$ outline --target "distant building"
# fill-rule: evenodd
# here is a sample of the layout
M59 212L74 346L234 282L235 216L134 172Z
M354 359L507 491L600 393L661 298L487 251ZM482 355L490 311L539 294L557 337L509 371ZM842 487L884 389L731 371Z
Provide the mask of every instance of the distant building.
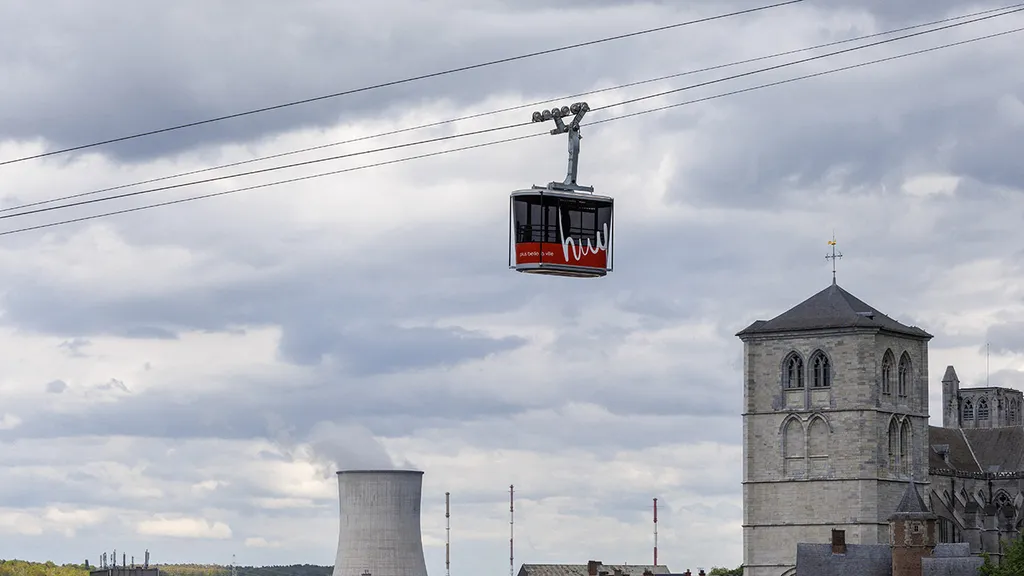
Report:
M797 545L795 576L976 576L983 562L982 558L971 555L969 543L938 543L937 516L929 511L914 484L910 483L896 511L889 519L890 542L878 544L846 544L844 530L832 530L832 544L801 543Z
M883 550L893 538L890 517L912 489L920 492L935 526L935 544L963 543L968 546L932 547L935 557L923 561L926 567L941 554L989 552L995 561L1001 560L1001 541L1016 537L1024 524L1024 393L1008 388L962 388L953 366L946 369L942 382L943 426L929 426L928 332L896 321L833 284L771 320L758 320L737 334L744 344L743 389L743 422L744 576L790 576L796 573L798 552L828 549L831 530L839 530L850 551L833 562L892 562Z
M118 556L116 549L109 557L105 551L100 557L100 562L99 566L90 568L90 576L160 576L158 568L150 567L149 563L150 559L150 553L148 549L145 552L143 564L141 566L135 564L134 556L131 557L131 561L129 564L129 555L122 553L121 558L121 565L116 564ZM86 560L86 568L89 569L89 564Z
M106 568L90 570L90 576L159 576L159 569L154 567L130 566L114 566Z
M673 573L665 565L606 565L599 561L590 561L585 565L563 564L523 564L517 576L706 576L705 570L701 569L695 574L688 569L682 573Z
M665 565L606 565L599 561L590 561L586 564L579 565L573 564L522 564L517 576L669 576L673 573Z

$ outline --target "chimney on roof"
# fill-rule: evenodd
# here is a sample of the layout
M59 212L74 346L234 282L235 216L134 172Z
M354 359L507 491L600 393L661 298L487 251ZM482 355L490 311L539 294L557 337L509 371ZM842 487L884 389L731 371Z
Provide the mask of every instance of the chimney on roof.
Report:
M592 560L588 562L588 576L598 576L598 569L600 565L601 567L601 562Z
M831 541L832 549L832 554L846 554L847 551L845 539L845 530L833 529Z

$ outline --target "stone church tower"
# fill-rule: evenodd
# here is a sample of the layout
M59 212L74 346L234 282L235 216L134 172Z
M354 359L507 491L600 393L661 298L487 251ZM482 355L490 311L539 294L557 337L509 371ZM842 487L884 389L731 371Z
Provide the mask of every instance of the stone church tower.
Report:
M797 543L829 543L832 529L844 529L848 544L889 544L889 516L897 508L912 479L923 484L928 480L928 342L932 336L919 328L903 325L861 301L832 281L832 285L770 321L758 320L737 334L744 344L743 468L744 524L743 528L745 576L780 576L794 572Z

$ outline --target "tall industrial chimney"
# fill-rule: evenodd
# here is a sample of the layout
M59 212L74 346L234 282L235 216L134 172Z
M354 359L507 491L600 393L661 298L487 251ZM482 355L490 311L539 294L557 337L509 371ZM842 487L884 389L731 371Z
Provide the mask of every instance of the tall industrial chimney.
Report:
M349 470L338 472L340 512L340 530L333 576L427 576L422 544L420 517L423 472L408 470Z

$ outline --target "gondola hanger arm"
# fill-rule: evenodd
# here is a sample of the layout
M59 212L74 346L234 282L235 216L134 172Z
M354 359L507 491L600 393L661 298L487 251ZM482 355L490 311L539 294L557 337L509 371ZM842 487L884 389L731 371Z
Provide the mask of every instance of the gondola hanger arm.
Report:
M593 187L579 185L577 181L581 134L580 121L590 109L586 102L577 102L570 106L554 107L548 110L532 112L532 122L543 122L553 119L557 127L551 131L552 136L564 133L568 133L568 149L569 156L566 179L562 182L550 182L547 188L557 190L594 192ZM562 119L573 115L568 125Z

